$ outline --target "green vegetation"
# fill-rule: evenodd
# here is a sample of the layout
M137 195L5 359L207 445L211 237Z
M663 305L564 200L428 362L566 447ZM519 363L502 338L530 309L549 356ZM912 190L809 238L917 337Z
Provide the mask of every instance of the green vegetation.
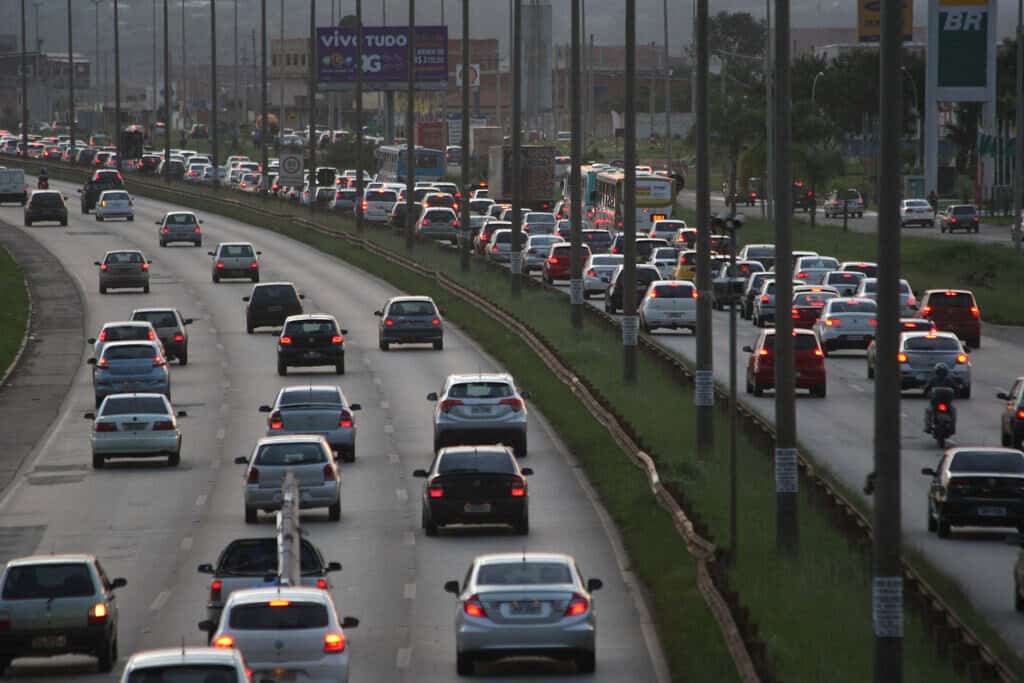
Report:
M4 292L5 304L0 311L0 377L6 372L19 349L28 323L29 301L22 271L11 255L6 249L0 248L0 291Z

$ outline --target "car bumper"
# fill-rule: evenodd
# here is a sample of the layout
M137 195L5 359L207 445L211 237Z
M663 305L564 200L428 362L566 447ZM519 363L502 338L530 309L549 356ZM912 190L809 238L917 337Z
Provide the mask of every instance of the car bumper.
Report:
M59 212L47 211L45 212L34 212L25 214L25 219L33 221L67 221L67 212Z
M129 288L144 287L148 285L150 281L148 276L105 276L101 275L99 281L100 285L109 288Z
M14 630L0 634L0 657L49 656L74 653L92 654L103 648L112 627L106 624L67 629ZM65 640L63 647L53 641L45 644L36 639L61 637Z
M458 236L458 232L454 229L434 228L421 228L418 233L422 238L436 240L442 240L449 241L456 240Z
M833 328L824 328L825 331L819 332L819 338L822 344L828 346L830 350L841 349L866 349L874 338L873 334L843 334L831 331Z
M458 652L497 657L520 655L569 656L574 652L595 650L596 626L590 618L583 618L578 621L565 623L536 625L494 624L490 620L466 618L458 623L456 631L456 648Z
M643 313L644 322L650 327L670 327L672 328L696 326L696 312L671 312L649 311L645 310Z
M929 369L925 370L905 370L901 368L900 372L901 378L901 389L925 388L928 385L933 375L933 370ZM958 387L970 387L971 382L971 378L969 373L952 372L950 376Z
M805 371L797 373L795 379L795 387L801 389L809 389L813 387L820 387L826 385L826 373L822 370L816 371ZM766 389L774 387L774 370L756 372L753 376L758 386Z
M188 232L190 233L169 233L160 235L160 240L166 244L178 242L189 242L199 244L202 240L202 234L200 233Z
M247 657L248 668L253 672L252 681L259 681L267 680L284 683L347 683L349 679L349 666L348 651L337 654L326 655L323 659L315 661L288 661L286 667L277 662L257 661Z
M431 327L413 328L382 328L380 337L381 341L392 343L427 343L443 339L443 328L436 326Z
M548 268L544 273L552 280L561 280L570 278L570 272L569 268Z
M431 521L440 525L457 523L468 524L497 524L506 523L510 524L518 522L526 512L528 508L527 500L523 498L512 499L472 501L468 500L430 500L427 504ZM490 505L490 510L486 512L467 512L467 504L485 503Z
M97 207L96 211L96 215L106 218L121 217L127 218L128 217L134 217L134 213L133 209L127 209L109 208Z
M991 499L965 498L963 499L948 499L941 503L936 503L936 510L944 520L955 526L1004 527L1015 527L1024 523L1024 501L1011 499Z
M180 452L181 435L171 430L153 432L95 433L91 436L92 453L102 455L128 455L168 454Z
M454 425L439 425L435 427L435 439L444 445L479 445L502 444L510 446L516 442L525 439L527 431L525 424L510 423L506 425L496 425L491 423L479 426L462 424Z
M510 262L510 252L498 252L488 251L486 253L489 260L497 262Z
M338 482L328 482L321 485L311 486L301 486L299 491L300 505L302 509L326 507L339 503L339 487ZM267 510L276 510L281 508L281 489L264 488L247 486L245 493L245 506Z
M322 350L318 349L291 349L284 351L279 348L278 353L278 360L289 366L305 367L340 364L344 361L344 348Z
M259 275L259 268L244 267L246 268L234 268L214 269L213 274L221 278L251 278Z

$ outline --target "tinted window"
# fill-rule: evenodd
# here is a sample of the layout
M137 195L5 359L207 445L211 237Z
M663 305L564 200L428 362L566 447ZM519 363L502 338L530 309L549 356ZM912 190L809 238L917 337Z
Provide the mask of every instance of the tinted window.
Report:
M826 284L858 284L860 280L864 277L862 273L856 272L847 272L833 272L829 274L826 280Z
M397 194L393 191L378 190L376 191L367 191L365 194L365 200L369 202L393 202L397 201Z
M958 215L972 215L976 212L973 206L955 206L951 208L953 214Z
M177 327L178 322L174 313L167 311L144 311L142 312L137 312L133 314L133 320L146 321L150 322L155 328Z
M839 264L836 259L826 258L805 258L800 260L800 267L810 269L832 269L837 268Z
M928 304L932 307L948 307L969 308L975 305L973 295L969 293L961 293L953 292L949 293L932 294L929 298Z
M454 206L455 202L454 198L449 195L432 194L427 196L424 201L428 205L433 206L450 207Z
M278 568L277 547L276 538L262 538L260 539L247 539L233 542L225 551L216 570L221 574L264 575L270 573L276 573ZM303 540L301 547L301 572L322 572L322 565L311 543Z
M108 200L126 201L130 198L128 194L124 192L109 192L104 194L103 199Z
M146 345L131 345L127 346L108 346L103 349L102 355L107 361L120 360L138 360L142 359L153 358L157 352L152 346Z
M170 214L166 217L165 221L167 225L192 225L196 224L196 219L194 215L190 214Z
M593 245L597 248L605 248L612 244L612 235L606 231L582 231L581 235L583 240Z
M237 605L230 610L229 619L229 626L234 629L243 630L281 630L323 628L328 625L328 613L324 604L314 603L292 602L283 606L271 606L267 603Z
M551 248L550 256L555 257L562 257L569 258L571 250L571 246L559 246Z
M927 201L921 200L910 200L905 203L907 207L914 208L926 208L930 209L931 205Z
M1018 453L975 451L959 452L954 456L949 466L950 472L989 472L1024 473L1024 459Z
M105 403L101 415L105 417L132 414L166 415L168 410L163 400L157 397L109 397Z
M62 199L60 195L53 193L38 193L32 196L32 203L34 206L55 207L62 205Z
M288 322L283 334L292 336L305 335L334 335L337 329L333 321L327 320L307 320L298 322Z
M746 258L755 260L766 257L773 258L775 252L774 247L752 247L747 249Z
M682 221L663 221L656 222L655 229L660 232L663 231L674 231L686 228L686 224Z
M841 301L833 300L830 306L830 312L834 314L837 313L875 313L877 309L876 303L869 301Z
M548 562L510 562L512 563L487 564L480 567L477 573L476 582L480 585L526 585L565 584L573 582L572 574L568 566L560 563Z
M654 288L654 295L659 299L663 298L682 299L693 298L694 288L688 285L659 285Z
M504 243L511 243L512 239L512 234L509 230L508 232L500 232L494 236L494 240L495 244Z
M73 597L83 597L95 594L95 587L92 576L85 563L69 563L28 565L11 567L5 582L2 595L3 599L8 600Z
M696 252L685 252L680 255L680 265L692 265L696 264L697 256Z
M510 397L513 395L512 387L508 384L504 382L466 382L452 385L448 392L448 398L492 399Z
M270 303L279 305L296 301L297 297L296 293L293 287L289 285L268 285L255 288L252 295L251 300L255 303Z
M622 263L623 260L621 256L615 255L600 255L594 257L591 262L592 265L597 266L616 266Z
M225 257L229 258L236 257L250 257L254 256L253 248L249 245L227 245L222 247L220 253L221 257Z
M116 326L103 328L106 335L104 341L108 342L121 341L146 340L150 338L151 330L147 327L135 325L127 325L123 326Z
M288 443L270 444L260 447L256 456L256 464L266 466L294 466L323 463L328 461L320 443Z
M237 683L237 672L234 666L230 665L206 664L178 664L172 665L134 669L127 678L127 683Z
M531 212L526 214L523 222L526 223L540 225L555 225L556 219L553 214L538 212Z
M678 250L673 248L659 248L653 251L653 258L660 260L675 260L678 254Z
M797 351L812 351L818 348L817 340L814 335L802 334L797 334L793 336L794 342L794 349ZM765 336L764 348L774 350L774 342L775 334Z
M828 300L835 297L834 295L826 293L803 293L794 295L793 304L799 306L821 306Z
M141 253L137 252L115 252L107 255L105 261L107 265L128 264L141 264L144 260Z
M739 263L734 267L730 265L726 271L728 277L745 277L752 272L756 272L763 271L763 266L759 263L753 262L755 263Z
M455 214L450 210L435 210L428 209L424 214L424 220L437 221L452 221L456 220Z
M960 350L960 345L957 340L947 337L942 337L936 336L931 338L922 336L907 339L904 345L904 349L908 351L947 351L954 352Z
M515 474L515 469L511 455L502 451L456 451L446 453L442 456L437 468L438 473L443 474L451 472L468 470L487 473L500 473Z
M341 405L342 401L339 392L334 389L326 388L324 389L312 389L292 390L283 392L277 404L281 407L309 404L324 404Z
M436 314L436 309L433 303L429 301L398 301L392 303L388 310L388 315L409 316L431 316Z

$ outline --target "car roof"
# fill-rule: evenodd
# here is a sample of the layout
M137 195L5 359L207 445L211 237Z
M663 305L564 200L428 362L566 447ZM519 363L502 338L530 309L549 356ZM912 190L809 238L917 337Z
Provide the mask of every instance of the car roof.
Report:
M167 398L164 394L148 392L126 392L122 393L111 394L106 397L108 398L118 398L122 397L143 398Z
M126 321L109 321L103 324L101 328L102 329L115 326L128 326L151 327L152 323L148 321L134 320L128 320Z
M243 242L219 242L217 247L232 246L252 246L252 242Z
M297 322L305 320L314 320L323 321L323 320L335 322L337 321L331 314L300 314L286 317L285 324L292 322Z
M457 383L477 381L504 382L514 383L512 376L507 373L498 373L494 372L484 373L466 373L452 374L448 376L448 383Z
M297 434L295 435L285 435L261 437L256 443L256 447L273 444L286 443L326 443L325 437L319 435L305 434Z
M662 280L656 280L650 283L651 286L668 286L675 287L685 285L693 287L696 285L690 280L664 279Z
M294 283L286 281L276 281L272 282L261 282L253 285L253 289L255 289L273 286L280 286L284 285L288 286L295 287Z
M336 385L326 384L302 384L300 385L289 385L281 388L279 394L303 391L324 391L331 390L341 392L340 388Z
M909 339L925 337L934 338L934 337L949 338L959 341L959 337L953 332L937 330L925 330L921 331L905 331L901 332L900 339L901 343Z
M135 668L162 667L177 664L241 664L243 660L239 650L231 648L220 648L192 646L175 648L166 648L142 651L131 655L127 665L127 671Z
M143 339L141 340L133 340L115 341L106 343L103 348L103 354L107 353L111 349L121 347L143 345L147 345L157 350L159 349L157 340L151 340Z
M984 446L961 446L947 449L945 454L954 455L964 452L969 452L1006 453L1017 454L1024 458L1024 452L1017 449L1006 447Z
M7 562L7 566L21 566L43 564L59 564L80 562L85 563L94 563L96 559L94 555L81 553L66 553L64 554L38 555L34 555L11 559Z
M474 563L480 566L513 562L554 562L571 566L575 563L573 557L567 554L555 553L531 552L522 552L518 553L495 553L480 555L474 559Z
M933 294L942 294L948 292L958 294L969 294L973 297L973 292L970 290L962 289L929 289L924 292L924 295L927 296Z
M399 296L393 297L389 299L388 303L392 303L404 301L420 301L429 302L433 303L433 299L429 296L417 295L409 295L407 296Z
M438 451L438 458L444 455L466 453L472 453L477 454L482 452L487 453L503 453L515 457L512 451L509 447L499 444L492 445L478 445L480 446L465 445L445 447Z
M317 588L277 586L237 590L232 591L228 600L228 605L243 604L254 604L276 599L291 600L319 603L325 605L331 604L327 591Z
M148 308L137 308L132 311L132 315L135 315L137 313L160 312L171 312L178 313L177 309L172 307L150 307Z

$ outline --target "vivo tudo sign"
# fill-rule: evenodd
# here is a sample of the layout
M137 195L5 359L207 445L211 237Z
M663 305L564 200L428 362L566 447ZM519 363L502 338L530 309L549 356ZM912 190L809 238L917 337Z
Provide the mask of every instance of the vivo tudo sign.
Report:
M363 27L362 61L363 81L366 89L400 89L408 86L409 42L408 27ZM317 29L317 68L319 85L328 89L346 89L355 85L358 35L354 28L329 27ZM426 89L446 87L448 74L447 26L416 26L415 31L415 77L418 84Z

